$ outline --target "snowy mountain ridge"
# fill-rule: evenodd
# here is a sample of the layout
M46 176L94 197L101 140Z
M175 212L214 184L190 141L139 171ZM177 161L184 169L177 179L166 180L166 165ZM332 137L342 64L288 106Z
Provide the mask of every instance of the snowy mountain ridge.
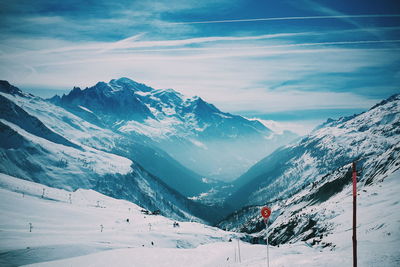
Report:
M214 116L214 119L219 117L225 119L241 119L249 129L247 130L267 134L271 131L258 122L250 122L241 117L222 112L213 105L196 96L189 98L172 89L155 89L126 78L112 79L109 83L101 82L92 87L82 90L76 86L68 95L64 95L57 100L64 106L70 106L79 104L82 109L96 114L100 117L105 116L111 116L114 120L109 125L114 128L127 132L137 130L139 133L141 129L129 127L129 123L138 122L145 126L156 128L164 125L169 126L170 130L151 136L163 139L167 138L171 135L178 135L183 136L199 134L212 125L205 122L213 120L205 116ZM119 115L126 114L119 118L115 113ZM146 135L148 132L140 132Z
M210 187L201 181L201 177L186 169L164 152L142 142L137 142L112 131L90 123L64 109L37 97L23 93L15 88L11 95L1 88L0 99L1 106L0 119L0 172L48 185L69 190L74 190L78 188L93 189L113 197L122 198L132 201L150 210L160 210L162 214L175 218L191 218L193 215L203 217L212 216L213 212L201 205L189 200L171 187L177 184L176 188L182 192L191 195L197 194ZM153 174L162 174L161 179Z
M227 204L235 205L238 210L219 224L220 228L251 234L255 243L264 243L266 231L259 214L260 207L266 204L272 206L273 214L270 221L270 243L282 247L273 249L276 254L275 263L288 266L300 259L310 266L349 264L345 257L351 240L346 239L349 233L349 212L351 204L350 163L357 160L359 176L360 213L365 222L360 224L361 240L368 240L360 244L364 263L387 266L400 260L393 248L400 239L396 231L400 219L394 211L399 208L398 190L399 186L400 116L399 108L400 96L396 95L359 115L329 121L295 144L286 146L276 151L258 163L234 183L238 191L228 198ZM212 183L205 183L208 179L192 174L156 145L162 146L162 140L178 140L187 145L184 136L156 139L137 132L125 132L119 129L127 121L121 120L109 127L105 125L117 118L113 113L98 116L98 110L84 105L78 99L74 107L64 107L22 92L18 88L0 82L0 100L2 111L0 115L0 172L53 187L80 192L89 192L91 203L96 202L91 198L102 198L98 192L84 190L92 189L111 197L129 200L150 211L160 210L161 214L177 220L199 220L194 215L208 221L219 217L215 210L190 201L186 197L207 198L207 194L216 194L219 200L220 195L212 189L206 193ZM203 247L195 248L200 244L174 242L183 238L167 235L167 244L175 246L189 246L196 257L205 255L203 251L212 248L214 255L208 266L219 266L224 263L233 266L242 266L237 262L232 262L233 245L225 240L217 244L208 244ZM110 89L108 84L101 84L92 91L107 90L109 95L127 94L130 90L139 96L179 94L171 90L152 90L137 84L137 89L119 83ZM87 262L99 257L105 260L115 252L102 252L103 242L100 250L90 245L88 251L94 255L83 255L78 259L67 259L47 264L84 266ZM181 105L192 110L181 114L215 122L207 111L217 114L216 108L198 98L194 104ZM179 188L188 194L183 195L171 188L168 178L175 178L177 171L181 173L184 180L175 180L179 184L186 181L190 186L197 182L204 187L198 197L188 188ZM3 204L4 218L12 217L11 204L29 192L13 187L17 193L3 191ZM264 246L243 245L246 255L253 255L244 262L249 266L258 266L266 259L256 255L254 251L263 252ZM43 201L59 200L49 194L40 199L40 188L50 193L54 189L36 184L34 204L44 208ZM117 235L114 231L112 235L101 241L114 243L108 248L124 247L128 243L113 239ZM199 139L200 134L213 128L219 133L218 123L200 130L192 142L208 143L207 138ZM155 118L154 114L165 120L178 109L161 109L161 114L148 109ZM128 234L122 217L110 224ZM13 178L8 176L8 182L0 183L0 188L9 188L10 183L23 187L24 181L10 182ZM4 235L14 235L15 230L6 219L0 226L12 230ZM382 248L377 254L372 254L369 242ZM61 203L68 204L68 193L63 190ZM118 253L124 257L133 251L126 247ZM167 177L159 178L155 173L163 175L171 169L176 170ZM36 239L32 239L34 247L41 251L49 246L39 247ZM9 249L12 255L21 250L20 246ZM206 240L222 240L206 233ZM146 261L138 257L132 260L139 265ZM229 115L218 113L221 120L230 119ZM198 262L187 260L195 266L206 266ZM327 259L316 255L322 250L324 255L329 255ZM89 237L84 246L98 239ZM27 223L22 213L17 220ZM304 255L312 256L313 262L307 261ZM241 145L230 140L229 146ZM218 147L224 152L225 147L218 142ZM82 255L71 252L70 257ZM74 88L76 95L83 91ZM185 255L175 250L168 252ZM150 260L148 266L158 263ZM161 253L169 254L162 249L157 251ZM161 235L168 233L163 229ZM337 260L338 255L344 260Z
M396 95L367 111L356 116L329 122L295 144L281 148L259 162L242 175L235 183L239 189L229 201L244 205L258 204L285 196L343 166L357 160L366 180L373 180L375 175L390 162L397 160L400 143L399 137L400 131L400 95ZM384 160L385 155L388 160Z
M116 132L128 135L141 136L167 152L185 166L204 176L228 180L236 177L262 157L288 141L297 137L294 133L288 132L278 134L273 132L257 120L248 120L243 117L223 112L213 105L196 96L192 97L187 97L172 89L155 89L126 78L112 79L109 83L100 82L93 86L82 90L76 87L68 94L61 97L53 97L51 101L78 116L98 126L108 128Z
M358 174L357 193L359 212L358 231L361 235L360 242L376 242L382 248L375 252L373 248L369 248L368 252L375 257L377 266L385 258L392 261L400 261L400 255L390 247L399 240L399 236L393 237L393 233L400 223L400 218L397 212L392 212L399 209L400 201L397 191L400 185L400 95L395 95L380 103L364 113L335 121L330 121L297 143L280 149L261 161L247 172L237 183L240 187L228 201L233 204L236 199L246 206L235 212L219 223L219 227L240 232L250 233L255 236L254 243L263 243L266 237L265 225L260 216L261 207L268 204L272 209L269 238L271 244L275 245L305 242L311 246L334 251L349 248L351 244L352 182L351 162L356 161Z

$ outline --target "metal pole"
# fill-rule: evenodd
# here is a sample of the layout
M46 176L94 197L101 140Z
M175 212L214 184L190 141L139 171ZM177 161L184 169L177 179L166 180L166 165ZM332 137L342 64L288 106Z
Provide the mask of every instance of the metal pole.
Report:
M241 259L240 246L240 239L238 239L238 258L240 263L241 263Z
M241 260L240 245L240 237L238 240L238 259L241 264ZM236 221L238 221L238 213L236 213Z
M353 162L352 167L352 171L353 191L353 234L352 238L353 244L353 267L357 267L357 246L356 227L357 223L356 218L356 206L357 186L357 177L356 166L356 162Z
M235 262L237 262L236 250L236 246L234 246L234 252Z
M267 244L267 267L269 267L269 247L268 232L268 219L263 220L265 221L266 227Z

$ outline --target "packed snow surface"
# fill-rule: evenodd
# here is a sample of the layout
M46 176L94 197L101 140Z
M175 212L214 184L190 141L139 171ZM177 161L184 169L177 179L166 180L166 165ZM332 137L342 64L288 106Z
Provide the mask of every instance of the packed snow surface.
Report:
M79 159L83 161L90 162L93 169L95 169L98 174L116 173L125 174L129 173L132 169L131 170L132 161L126 158L113 154L102 151L100 151L90 147L85 147L85 150L82 151L78 149L55 143L51 142L46 139L36 136L27 132L21 128L14 124L6 121L0 118L0 121L14 130L24 137L29 141L35 144L38 144L54 155L63 155L70 160L74 160Z
M30 266L174 266L266 266L266 245L253 245L236 240L240 235L193 222L179 222L180 227L173 227L174 221L161 216L143 214L140 207L130 202L111 198L91 190L80 190L70 192L45 186L6 175L0 173L0 266L17 266L31 264ZM400 259L398 250L400 217L397 211L400 203L399 191L400 187L398 171L380 183L370 188L360 196L359 213L359 266L398 266ZM351 196L347 194L341 196L345 202L339 207L345 211L335 218L335 223L342 225L337 232L327 237L337 244L336 249L316 247L311 247L303 242L283 245L279 247L270 247L270 266L350 266L352 261L351 238Z

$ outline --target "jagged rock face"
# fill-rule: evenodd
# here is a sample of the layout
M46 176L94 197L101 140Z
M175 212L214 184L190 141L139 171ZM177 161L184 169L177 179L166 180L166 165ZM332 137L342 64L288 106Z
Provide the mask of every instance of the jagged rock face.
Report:
M0 92L1 92L13 95L17 95L22 96L23 94L21 90L14 86L9 83L8 81L0 80Z
M150 111L135 95L135 87L130 87L125 83L119 83L116 81L111 81L109 85L103 82L98 82L95 86L82 90L76 87L67 95L62 95L60 102L62 105L74 108L82 107L87 109L98 115L105 123L111 125L120 120L131 120L142 121L153 116Z

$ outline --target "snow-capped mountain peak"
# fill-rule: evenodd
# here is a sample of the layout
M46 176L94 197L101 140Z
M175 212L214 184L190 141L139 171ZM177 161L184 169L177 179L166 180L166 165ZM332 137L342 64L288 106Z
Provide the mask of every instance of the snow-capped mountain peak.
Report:
M118 132L150 139L186 166L205 176L211 176L217 173L223 178L232 180L252 164L263 156L284 143L293 136L280 135L272 137L272 131L257 121L251 121L241 116L235 115L221 111L214 105L197 96L188 97L172 89L155 89L127 78L114 79L107 83L101 81L94 86L85 89L75 88L68 94L61 97L61 99L53 98L52 101L80 117L100 126L105 126ZM228 142L235 142L238 146L231 146ZM225 173L220 173L219 169L225 170ZM221 150L221 145L227 147ZM243 163L242 158L247 158Z
M149 92L153 90L152 88L140 83L134 81L128 78L124 77L117 79L112 79L108 84L109 86L115 90L128 90L144 92Z

